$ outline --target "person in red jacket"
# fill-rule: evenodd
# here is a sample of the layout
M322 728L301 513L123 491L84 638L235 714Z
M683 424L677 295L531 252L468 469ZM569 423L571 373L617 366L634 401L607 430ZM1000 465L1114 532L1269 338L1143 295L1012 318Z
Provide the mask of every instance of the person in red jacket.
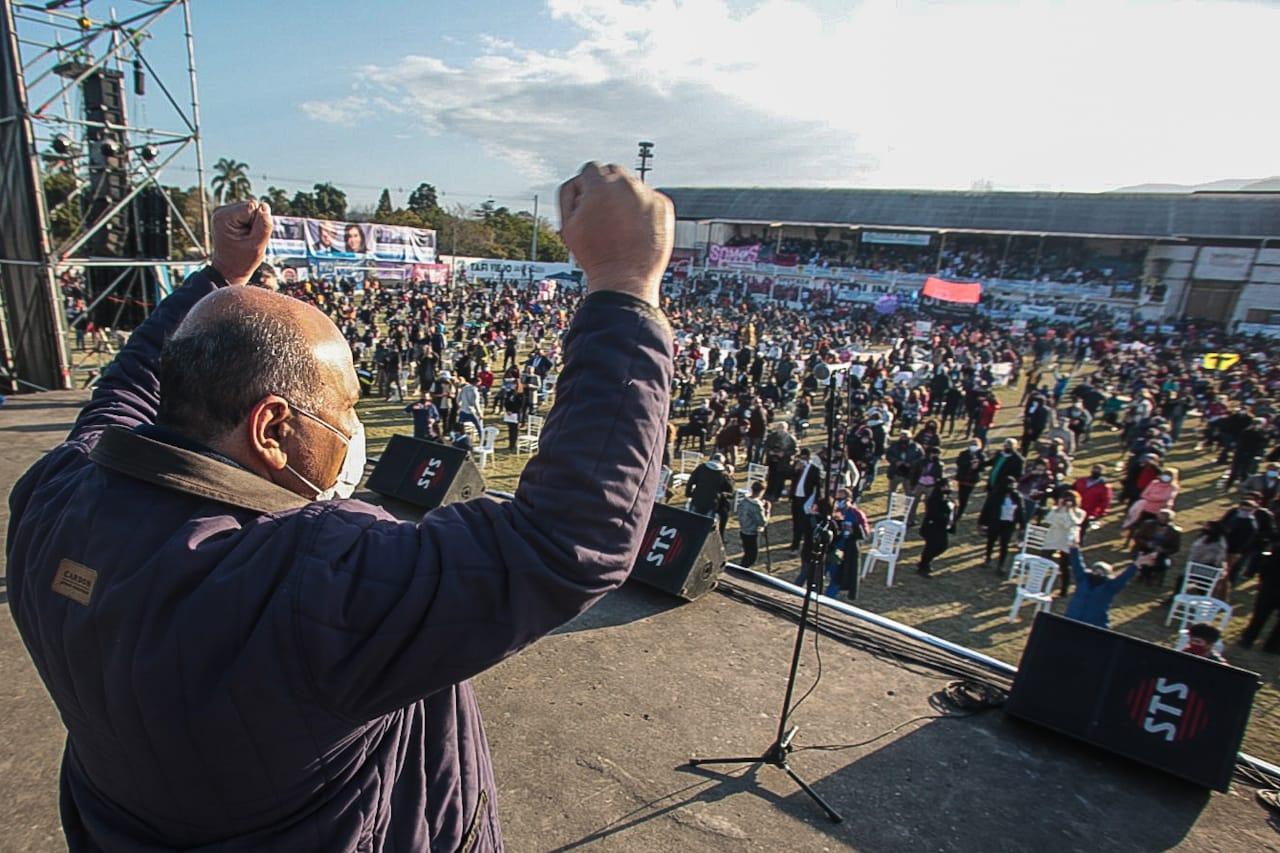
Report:
M981 440L985 446L988 442L988 433L1000 408L1000 404L993 393L988 393L979 406L978 415L975 426L974 435Z
M1094 464L1089 476L1079 478L1073 485L1073 489L1079 496L1079 502L1086 515L1081 532L1080 539L1082 543L1085 535L1090 528L1096 526L1111 507L1113 497L1112 488L1105 480L1103 466Z

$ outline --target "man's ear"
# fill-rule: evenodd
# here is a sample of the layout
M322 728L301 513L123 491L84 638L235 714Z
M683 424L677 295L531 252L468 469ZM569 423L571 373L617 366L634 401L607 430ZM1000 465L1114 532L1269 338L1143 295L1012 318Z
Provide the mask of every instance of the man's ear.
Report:
M274 395L268 395L254 405L247 418L247 445L254 458L273 471L283 470L287 462L288 455L283 448L284 439L295 432L289 422L291 410L286 400Z

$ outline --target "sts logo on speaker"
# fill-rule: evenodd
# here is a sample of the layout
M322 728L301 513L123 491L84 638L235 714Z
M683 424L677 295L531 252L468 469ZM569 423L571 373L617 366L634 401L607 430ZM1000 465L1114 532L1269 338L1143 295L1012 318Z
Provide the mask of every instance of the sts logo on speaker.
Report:
M651 528L643 541L640 551L645 562L657 568L677 561L683 544L679 531L676 527L658 525Z
M1171 681L1162 676L1141 680L1125 694L1130 718L1146 732L1162 737L1166 742L1187 740L1195 737L1207 727L1209 719L1205 704L1201 697L1185 683Z
M424 491L430 491L443 471L443 460L434 456L423 460L413 469L412 474L416 487Z

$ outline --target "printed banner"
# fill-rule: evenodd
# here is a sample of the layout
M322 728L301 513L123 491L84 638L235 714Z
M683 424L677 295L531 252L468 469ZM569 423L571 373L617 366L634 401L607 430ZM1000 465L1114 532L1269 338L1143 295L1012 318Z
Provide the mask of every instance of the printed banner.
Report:
M427 264L432 263L436 260L436 232L425 229L377 224L373 224L371 227L373 255L380 260Z
M757 263L761 246L757 244L746 246L725 246L717 244L710 244L709 249L708 262L710 266L753 266Z
M928 297L948 302L975 305L980 301L982 287L981 283L954 282L931 276L925 282L922 295Z
M930 235L926 233L870 231L862 231L861 236L861 242L868 243L898 245L929 246L930 241Z
M570 264L558 262L532 262L512 260L473 258L457 258L455 261L459 271L472 281L496 281L529 282L552 277L573 276L575 272Z
M272 233L269 239L267 254L277 256L306 256L307 250L304 233L305 229L305 220L297 217L279 216L274 216Z
M370 225L366 223L346 223L327 220L306 219L304 231L308 255L315 258L354 259L367 257L372 254L370 247Z
M303 257L328 261L358 261L372 260L401 264L432 264L436 262L436 232L426 229L368 223L347 222L283 216L276 216L266 254L275 257Z

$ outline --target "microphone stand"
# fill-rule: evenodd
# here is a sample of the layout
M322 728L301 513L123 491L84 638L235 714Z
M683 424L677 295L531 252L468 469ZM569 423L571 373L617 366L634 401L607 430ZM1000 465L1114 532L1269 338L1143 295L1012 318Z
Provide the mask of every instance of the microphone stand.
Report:
M841 823L844 817L838 812L802 778L790 767L788 759L793 749L792 742L799 727L789 727L795 685L811 606L819 591L817 587L822 574L817 568L823 564L832 536L829 521L823 520L815 530L813 536L812 555L806 571L805 594L800 616L781 713L774 742L761 755L740 757L693 758L687 763L690 767L725 764L767 764L782 770L824 811L832 822Z
M830 518L824 518L815 527L812 537L811 554L805 573L805 594L798 625L782 708L774 741L761 755L741 757L693 758L687 764L691 767L726 764L768 764L784 772L823 810L832 822L840 823L844 818L804 780L790 767L788 759L793 749L792 743L799 726L788 728L793 709L792 702L811 606L819 593L826 557L834 538ZM832 447L834 443L835 409L834 378L828 380L828 468L832 467ZM824 485L829 482L831 475L829 470L823 477Z

